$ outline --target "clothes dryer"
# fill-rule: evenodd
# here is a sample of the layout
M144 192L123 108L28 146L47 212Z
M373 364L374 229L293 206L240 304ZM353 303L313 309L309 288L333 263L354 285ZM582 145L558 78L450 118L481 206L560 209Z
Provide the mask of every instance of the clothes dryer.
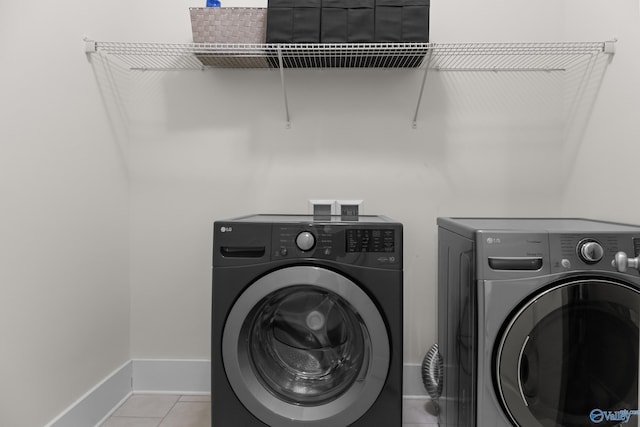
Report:
M580 219L528 219L438 218L438 342L443 364L443 391L440 401L440 427L558 427L637 426L640 305L640 282L637 257L640 246L640 227L613 223Z
M256 215L214 223L212 347L212 426L217 427L312 427L371 426L400 427L402 422L402 312L403 296L402 225L385 217L364 215L345 222L339 217L316 218L305 215Z

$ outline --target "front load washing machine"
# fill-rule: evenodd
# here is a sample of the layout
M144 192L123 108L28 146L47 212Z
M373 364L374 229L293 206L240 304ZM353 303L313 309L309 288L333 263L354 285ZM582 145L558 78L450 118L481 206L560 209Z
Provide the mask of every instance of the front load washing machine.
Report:
M339 217L316 218L306 215L255 215L237 219L214 222L212 328L212 427L310 427L373 426L400 427L402 422L402 304L403 292L402 225L385 217L364 215L345 222Z
M640 301L640 280L638 271L640 243L640 227L581 219L526 219L438 218L438 344L443 363L443 386L440 400L440 427L543 427L638 426L638 384Z

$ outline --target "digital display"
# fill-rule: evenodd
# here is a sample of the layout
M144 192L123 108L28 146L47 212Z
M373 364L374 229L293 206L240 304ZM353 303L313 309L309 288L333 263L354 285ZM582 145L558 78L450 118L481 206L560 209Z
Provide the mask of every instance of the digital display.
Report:
M395 252L395 231L392 229L348 229L346 235L346 252L350 253L361 252Z

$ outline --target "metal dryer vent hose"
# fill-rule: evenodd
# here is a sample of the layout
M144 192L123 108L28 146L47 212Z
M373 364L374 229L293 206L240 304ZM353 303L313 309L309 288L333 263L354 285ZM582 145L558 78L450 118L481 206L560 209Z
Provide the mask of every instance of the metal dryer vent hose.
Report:
M441 395L443 384L443 365L442 358L439 352L437 343L433 344L425 356L422 365L422 379L427 392L432 400L437 400Z

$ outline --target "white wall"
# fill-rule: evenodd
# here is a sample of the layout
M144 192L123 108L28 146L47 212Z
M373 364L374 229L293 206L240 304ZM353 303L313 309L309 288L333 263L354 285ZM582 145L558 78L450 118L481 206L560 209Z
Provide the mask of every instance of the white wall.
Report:
M94 11L100 3L74 1L41 3L4 0L0 6L0 271L0 426L41 427L129 358L128 211L128 187L122 149L113 138L91 67L82 53L81 38L87 27L102 27L101 19L112 19L107 12L100 16Z
M0 81L0 185L2 189L0 335L4 341L0 359L0 425L41 426L128 358L209 358L212 221L256 212L304 212L308 198L364 198L367 212L386 214L405 223L405 362L418 362L435 339L436 217L443 215L537 216L578 215L638 222L635 214L633 141L638 132L639 18L636 0L547 0L536 2L504 0L433 0L431 34L434 41L512 41L603 40L618 35L618 51L602 80L583 95L579 114L567 116L567 83L552 73L430 73L416 129L410 127L421 77L414 71L291 71L286 73L293 128L286 130L278 72L263 71L151 72L128 75L95 59L91 64L80 51L83 34L99 40L189 42L188 7L202 5L191 1L98 2L73 0L42 4L8 0L0 5L0 49L3 66ZM225 6L249 4L225 0ZM118 94L108 81L115 78Z
M410 127L422 74L414 71L333 71L287 70L286 77L293 128L286 129L278 72L220 70L182 73L141 73L133 86L123 81L131 134L131 221L132 357L209 358L212 221L251 213L306 212L308 198L364 198L367 212L389 215L405 223L405 362L419 362L435 337L436 217L440 215L560 215L565 178L558 153L564 138L564 88L561 76L551 73L430 73L416 131ZM564 29L564 2L482 1L433 1L432 37L434 41L551 41L561 39ZM178 27L188 32L189 26L178 20L187 14L186 7L170 19L144 23L148 34L167 26L179 42ZM225 6L241 4L227 0Z
M574 159L568 166L571 176L565 190L563 211L569 215L580 215L632 223L640 223L640 201L637 196L636 186L638 181L638 144L640 136L640 13L638 0L616 0L604 2L592 0L586 2L572 0L567 2L569 8L567 31L573 38L603 39L618 38L615 57L608 68L582 140Z

